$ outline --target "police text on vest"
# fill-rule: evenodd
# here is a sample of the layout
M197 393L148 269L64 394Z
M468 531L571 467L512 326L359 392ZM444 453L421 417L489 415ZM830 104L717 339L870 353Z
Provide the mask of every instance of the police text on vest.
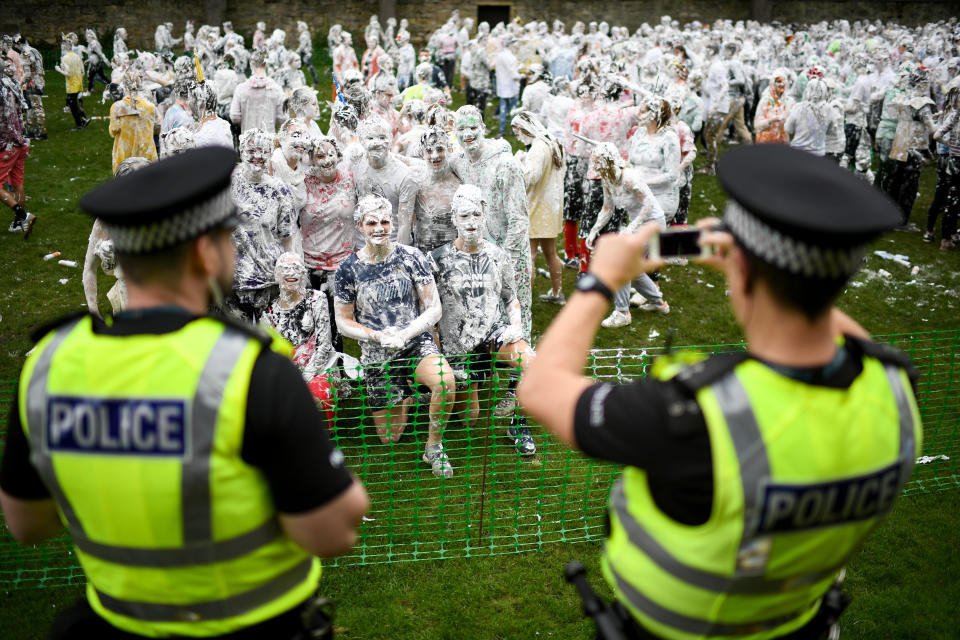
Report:
M54 396L48 399L45 436L47 450L105 454L170 456L183 457L186 451L187 410L184 400L148 399L112 399Z
M763 502L758 532L763 533L799 530L863 520L886 513L892 506L901 489L901 468L898 462L888 467L869 474L826 483L802 485L771 484L764 487Z

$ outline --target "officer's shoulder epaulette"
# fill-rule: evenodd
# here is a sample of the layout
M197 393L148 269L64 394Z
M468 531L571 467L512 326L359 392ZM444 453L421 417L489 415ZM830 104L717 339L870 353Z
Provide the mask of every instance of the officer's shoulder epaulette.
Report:
M919 373L909 356L906 353L888 345L870 340L848 336L845 336L846 341L856 347L865 356L874 358L886 364L891 364L904 369L907 373L910 380L915 383L919 377Z
M695 393L700 389L711 384L731 371L739 364L751 358L748 352L743 351L717 354L706 359L689 365L684 368L672 379L691 393Z
M30 336L31 340L34 344L38 343L44 336L53 331L74 321L90 315L88 310L72 312L71 313L46 322L31 332Z
M249 324L223 314L211 314L207 316L222 323L231 329L239 332L257 341L264 347L269 347L274 339L265 331L256 326Z

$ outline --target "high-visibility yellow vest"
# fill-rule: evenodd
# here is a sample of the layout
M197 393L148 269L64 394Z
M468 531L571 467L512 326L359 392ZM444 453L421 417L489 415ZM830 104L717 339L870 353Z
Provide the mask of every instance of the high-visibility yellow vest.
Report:
M263 474L240 459L251 370L264 344L240 330L208 317L191 321L180 330L160 335L111 336L94 334L90 317L74 321L46 335L25 363L20 384L20 417L31 446L31 459L54 496L88 580L87 595L93 610L119 629L151 637L172 635L207 636L229 633L279 615L313 595L320 576L321 564L283 534Z
M729 637L757 639L777 637L801 627L817 613L821 599L866 535L885 517L910 474L921 439L920 417L906 373L899 367L865 355L862 372L847 390L798 383L755 360L745 360L695 392L710 438L714 488L711 516L704 524L692 526L676 522L661 511L653 500L644 470L627 467L611 493L611 533L605 547L602 568L617 597L644 627L661 637L683 639ZM679 368L666 366L657 377L671 377ZM695 372L702 364L685 368Z

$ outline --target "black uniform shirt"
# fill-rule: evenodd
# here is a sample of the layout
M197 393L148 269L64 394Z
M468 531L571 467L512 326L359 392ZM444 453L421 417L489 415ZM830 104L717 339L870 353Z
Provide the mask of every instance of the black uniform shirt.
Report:
M706 522L711 514L713 495L713 475L710 440L707 426L691 391L676 379L664 380L645 378L626 385L596 384L586 389L578 400L575 411L575 437L578 445L588 456L642 469L646 472L653 500L666 515L683 524L698 525ZM840 389L848 388L861 373L864 343L848 337L836 359L824 367L792 369L767 364L784 375L809 384ZM686 407L680 413L674 407Z
M265 347L254 363L247 400L245 429L241 452L242 460L263 472L278 512L290 514L302 513L317 508L334 499L351 485L352 479L343 462L343 455L331 444L327 427L296 367L285 357ZM7 440L0 469L0 488L13 497L26 500L50 498L50 493L29 460L29 446L19 419L18 395L14 395L8 426ZM100 334L122 336L149 334L159 335L179 330L196 317L181 309L169 307L144 312L120 314L110 328L94 319L94 332Z

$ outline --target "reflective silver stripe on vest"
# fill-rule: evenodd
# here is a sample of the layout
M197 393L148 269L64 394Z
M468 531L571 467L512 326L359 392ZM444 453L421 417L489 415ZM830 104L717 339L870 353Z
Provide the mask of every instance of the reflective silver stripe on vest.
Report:
M249 339L237 331L226 329L217 340L202 370L192 404L190 458L183 462L181 494L184 546L172 548L151 548L129 547L101 543L89 539L60 485L53 468L52 457L45 452L48 373L55 353L80 320L60 328L39 357L30 380L27 395L28 426L32 449L31 460L51 491L66 520L73 542L79 550L103 560L129 566L150 567L171 567L207 564L235 559L266 545L282 534L279 523L273 518L244 533L229 539L212 541L212 514L209 472L210 458L217 417L227 381Z
M751 538L759 525L759 505L760 493L764 480L770 477L770 465L764 442L746 390L734 371L719 380L710 387L722 412L735 449L740 469L744 507L744 533L741 548ZM764 572L761 566L759 573Z
M38 358L28 385L26 407L28 425L31 447L31 461L50 491L66 521L72 536L84 537L83 529L70 503L65 497L54 472L52 457L47 455L46 436L47 390L50 367L55 353L69 334L76 328L81 319L77 319L57 330L53 337Z
M909 400L900 375L901 369L893 365L885 365L885 370L895 398L899 415L900 437L900 462L901 468L900 481L898 487L898 494L902 492L904 486L911 474L916 458L916 442L914 430L914 419Z
M622 476L615 485L611 494L611 504L632 545L640 550L661 569L676 578L694 586L714 592L733 594L771 594L780 593L806 586L833 575L842 567L843 563L810 575L780 579L768 579L763 576L730 577L694 568L680 561L654 539L636 519L629 513L624 488L624 481Z
M109 545L74 536L73 542L79 550L102 560L133 567L151 567L166 568L208 564L227 561L241 557L275 540L282 532L276 518L272 518L259 526L243 534L229 539L179 548L144 548Z
M237 331L227 328L220 336L213 347L201 373L193 401L191 420L193 427L190 431L190 458L182 463L181 492L183 535L183 543L186 547L196 543L210 543L212 539L213 515L211 501L210 476L210 463L217 420L225 388L240 356L249 341L249 337Z
M709 636L727 636L751 634L777 628L790 622L810 609L806 607L793 613L747 624L732 624L716 622L688 617L660 606L638 591L627 581L608 563L608 567L616 580L617 586L630 604L650 618L662 624L687 633Z
M655 540L629 512L622 476L611 491L611 504L632 545L640 550L661 569L680 580L709 591L733 594L774 594L808 586L834 575L847 562L847 557L832 567L801 576L771 580L761 575L745 575L738 572L734 578L694 568L681 562ZM769 461L759 428L744 387L735 374L731 373L710 387L723 413L735 448L740 466L745 506L745 529L740 549L751 541L757 524L757 500L764 481L770 477ZM899 458L901 466L900 491L908 478L915 458L915 443L913 415L897 366L886 365L885 370L898 406L900 433ZM647 600L633 588L629 590L620 585L624 594L637 593L641 600L630 599L631 604L651 617L665 624L673 624L656 617L647 611L661 608ZM754 520L748 519L747 515L752 513Z
M241 615L251 610L275 600L300 584L309 576L313 561L313 557L308 557L290 569L262 585L248 591L219 600L179 605L161 604L120 600L97 590L97 596L104 608L116 614L125 616L148 622L196 622L206 620L216 620Z

